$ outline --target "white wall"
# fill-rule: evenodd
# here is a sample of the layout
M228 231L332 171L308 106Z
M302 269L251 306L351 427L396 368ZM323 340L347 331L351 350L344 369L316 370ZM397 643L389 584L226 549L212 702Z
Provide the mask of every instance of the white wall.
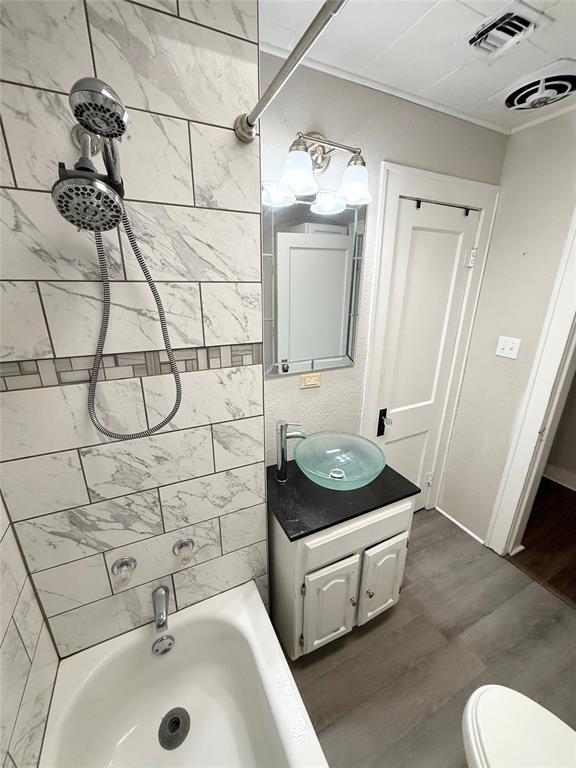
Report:
M568 395L548 459L544 475L576 491L576 378L575 376Z
M509 141L501 183L502 192L478 308L439 506L480 537L484 539L501 478L519 405L529 378L576 198L576 110L553 120L514 134ZM519 357L516 361L494 355L499 334L522 338Z
M330 75L302 66L285 87L261 121L262 180L279 179L287 150L297 131L316 130L337 141L361 146L369 168L372 196L377 199L380 161L386 160L434 171L491 183L499 183L508 136L504 135ZM318 389L300 391L298 376L267 380L265 386L266 434L266 456L268 464L274 461L274 426L277 419L285 418L302 423L307 432L331 429L355 432L359 430L366 363L369 311L372 296L377 225L375 204L368 212L365 259L362 283L356 364L351 368L322 373L322 386ZM321 181L323 186L337 186L347 157L339 152ZM264 87L282 62L277 58L261 53L261 79Z

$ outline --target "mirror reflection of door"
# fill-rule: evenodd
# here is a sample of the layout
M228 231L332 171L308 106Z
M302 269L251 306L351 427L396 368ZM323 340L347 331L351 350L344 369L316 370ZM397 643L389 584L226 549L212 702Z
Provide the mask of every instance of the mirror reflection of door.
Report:
M266 376L277 376L325 370L353 365L357 321L358 301L364 234L365 206L345 209L339 213L324 215L312 212L309 203L300 201L283 208L264 207L262 219L264 338L264 357Z
M385 342L385 369L382 376L380 402L386 405L389 422L381 441L388 463L425 490L416 498L416 509L428 505L427 492L431 485L444 409L448 395L452 365L465 305L471 258L480 216L479 211L425 202L418 206L414 200L401 198L398 212L396 241Z
M298 362L321 359L328 362L332 358L337 359L346 355L350 292L353 260L353 241L346 227L325 225L315 226L307 224L298 228L305 231L277 234L277 329L278 359L291 365Z

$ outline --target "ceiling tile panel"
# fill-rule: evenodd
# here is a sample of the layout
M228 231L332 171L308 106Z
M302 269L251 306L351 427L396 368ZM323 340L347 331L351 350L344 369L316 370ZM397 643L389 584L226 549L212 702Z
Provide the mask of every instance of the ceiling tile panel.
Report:
M371 63L436 4L437 0L370 0L349 0L333 22L327 28L324 35L318 40L310 54L312 58L332 66L358 73Z
M467 45L467 36L482 21L482 17L476 12L463 5L452 0L442 0L427 13L376 60L363 71L364 76L418 95L425 93L432 84L473 59L479 54Z
M553 7L547 12L556 22L540 29L536 29L531 38L532 42L548 52L555 54L556 58L576 58L576 0L563 0Z

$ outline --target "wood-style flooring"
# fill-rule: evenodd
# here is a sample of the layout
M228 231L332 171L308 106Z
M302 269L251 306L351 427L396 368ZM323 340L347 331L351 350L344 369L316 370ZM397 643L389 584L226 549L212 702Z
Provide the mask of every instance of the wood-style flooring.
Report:
M399 603L385 614L337 641L290 665L331 768L465 768L465 758L461 733L461 717L468 696L480 685L491 683L505 684L535 699L576 728L576 611L506 560L482 546L434 510L417 512L410 544L404 586Z
M576 607L576 492L546 478L542 477L522 543L526 549L510 559L516 565L538 581L549 587Z

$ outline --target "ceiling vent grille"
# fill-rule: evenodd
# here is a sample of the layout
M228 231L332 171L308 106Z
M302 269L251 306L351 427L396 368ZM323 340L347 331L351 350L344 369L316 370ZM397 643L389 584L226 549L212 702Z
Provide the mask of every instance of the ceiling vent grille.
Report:
M550 105L567 97L576 92L576 75L565 74L545 77L523 85L509 94L505 101L507 109L519 110L536 109Z
M495 21L485 25L469 40L469 44L489 54L495 54L527 37L535 28L535 23L515 13L505 13Z
M514 0L497 14L493 16L480 27L474 33L468 40L469 45L486 54L496 57L501 55L506 51L526 38L536 29L552 21L550 17L536 10L520 0Z

